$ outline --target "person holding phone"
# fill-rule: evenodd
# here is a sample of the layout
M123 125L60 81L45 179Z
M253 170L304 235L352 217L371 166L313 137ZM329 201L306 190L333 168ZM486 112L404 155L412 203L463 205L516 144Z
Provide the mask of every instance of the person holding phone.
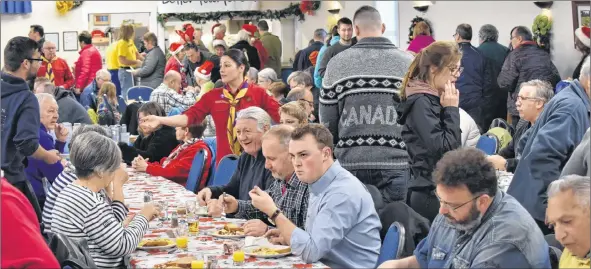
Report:
M433 43L419 52L413 61L404 79L401 94L402 102L397 111L401 116L398 122L403 125L402 136L407 146L413 178L409 183L410 205L415 211L432 222L439 210L439 202L434 192L435 187L431 176L436 164L446 152L456 149L461 147L461 138L459 106L459 92L455 87L455 83L462 71L460 64L462 55L457 44L446 41L439 41Z

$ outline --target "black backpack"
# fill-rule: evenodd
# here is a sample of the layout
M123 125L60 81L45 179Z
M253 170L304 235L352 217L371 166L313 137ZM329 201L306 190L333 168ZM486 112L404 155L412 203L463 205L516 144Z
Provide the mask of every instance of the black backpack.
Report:
M87 243L85 239L73 239L61 234L47 233L49 247L59 263L61 268L69 267L74 269L97 268L91 256Z

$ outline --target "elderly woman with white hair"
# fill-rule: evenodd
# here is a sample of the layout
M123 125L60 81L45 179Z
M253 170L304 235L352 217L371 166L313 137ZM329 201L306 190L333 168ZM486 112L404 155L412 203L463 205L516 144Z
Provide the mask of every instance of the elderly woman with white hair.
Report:
M265 68L258 72L258 85L266 89L267 90L269 90L272 83L280 81L277 74L273 69L269 68Z
M221 186L215 186L202 189L198 194L198 201L203 205L208 204L212 198L216 198L225 193L229 194L240 200L250 200L249 192L256 186L266 189L273 181L271 172L265 168L266 159L262 153L262 137L266 131L268 131L271 125L271 117L262 109L258 107L250 107L238 112L236 120L235 130L237 134L237 138L244 151L240 156L238 160L238 166L228 184Z
M258 82L258 73L259 73L258 69L254 68L255 67L250 67L246 76L246 81L250 84L257 84Z
M128 176L122 163L121 153L116 143L111 139L95 132L88 132L77 136L72 145L72 150L70 155L77 179L62 190L55 202L51 231L75 239L85 239L88 243L90 254L98 268L113 268L122 266L123 257L131 253L135 250L148 228L148 223L160 213L153 203L147 203L125 228L122 224L128 213L128 209L124 203L123 185L127 182ZM113 183L112 203L108 204L100 192Z
M259 70L261 67L259 55L257 49L249 43L250 39L250 34L246 30L242 29L236 34L237 43L230 47L230 49L237 49L241 51L245 54L248 59L249 65Z
M63 154L68 133L68 129L57 123L59 115L58 112L58 105L53 95L45 93L36 94L39 104L40 118L39 133L39 143L44 149L58 151ZM39 207L43 208L46 197L45 190L63 170L64 161L53 164L48 164L41 160L31 157L27 157L28 161L28 165L25 169L25 174L27 179L31 184L39 203ZM55 131L57 142L53 138L49 133L51 131Z
M44 232L50 232L55 202L62 190L77 179L75 172L75 168L71 162L67 162L62 171L48 189L47 195L43 211L42 220L44 224ZM97 125L81 125L72 135L69 146L70 151L71 151L73 143L79 135L89 132L95 132L105 137L110 138L111 134L101 126ZM106 189L103 193L106 195L110 193Z

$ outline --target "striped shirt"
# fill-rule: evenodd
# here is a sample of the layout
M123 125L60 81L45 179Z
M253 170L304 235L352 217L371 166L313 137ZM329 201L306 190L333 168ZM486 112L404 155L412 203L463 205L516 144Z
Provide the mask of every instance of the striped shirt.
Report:
M148 219L138 214L127 227L123 228L121 224L129 211L122 202L115 201L109 206L101 195L76 184L68 184L61 192L55 202L53 210L53 215L51 228L54 233L62 234L75 239L85 239L88 243L90 254L98 268L114 268L122 265L123 257L134 251L148 228Z
M163 83L153 91L150 96L150 101L155 102L162 107L167 115L174 108L180 108L183 112L196 103L198 94L193 92L188 92L184 95L178 93L174 90L168 87L166 84Z
M57 199L61 191L77 179L76 175L72 172L74 172L70 165L67 165L61 173L57 177L50 187L46 195L46 199L43 210L42 220L45 225L44 232L51 232L51 227L53 211L54 206Z

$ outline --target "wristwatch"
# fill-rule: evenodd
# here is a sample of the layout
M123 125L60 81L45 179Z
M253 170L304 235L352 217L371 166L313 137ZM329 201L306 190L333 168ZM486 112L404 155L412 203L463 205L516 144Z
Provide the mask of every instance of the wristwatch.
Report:
M268 219L274 226L275 224L275 220L279 215L280 214L282 213L280 209L276 209L275 211Z

